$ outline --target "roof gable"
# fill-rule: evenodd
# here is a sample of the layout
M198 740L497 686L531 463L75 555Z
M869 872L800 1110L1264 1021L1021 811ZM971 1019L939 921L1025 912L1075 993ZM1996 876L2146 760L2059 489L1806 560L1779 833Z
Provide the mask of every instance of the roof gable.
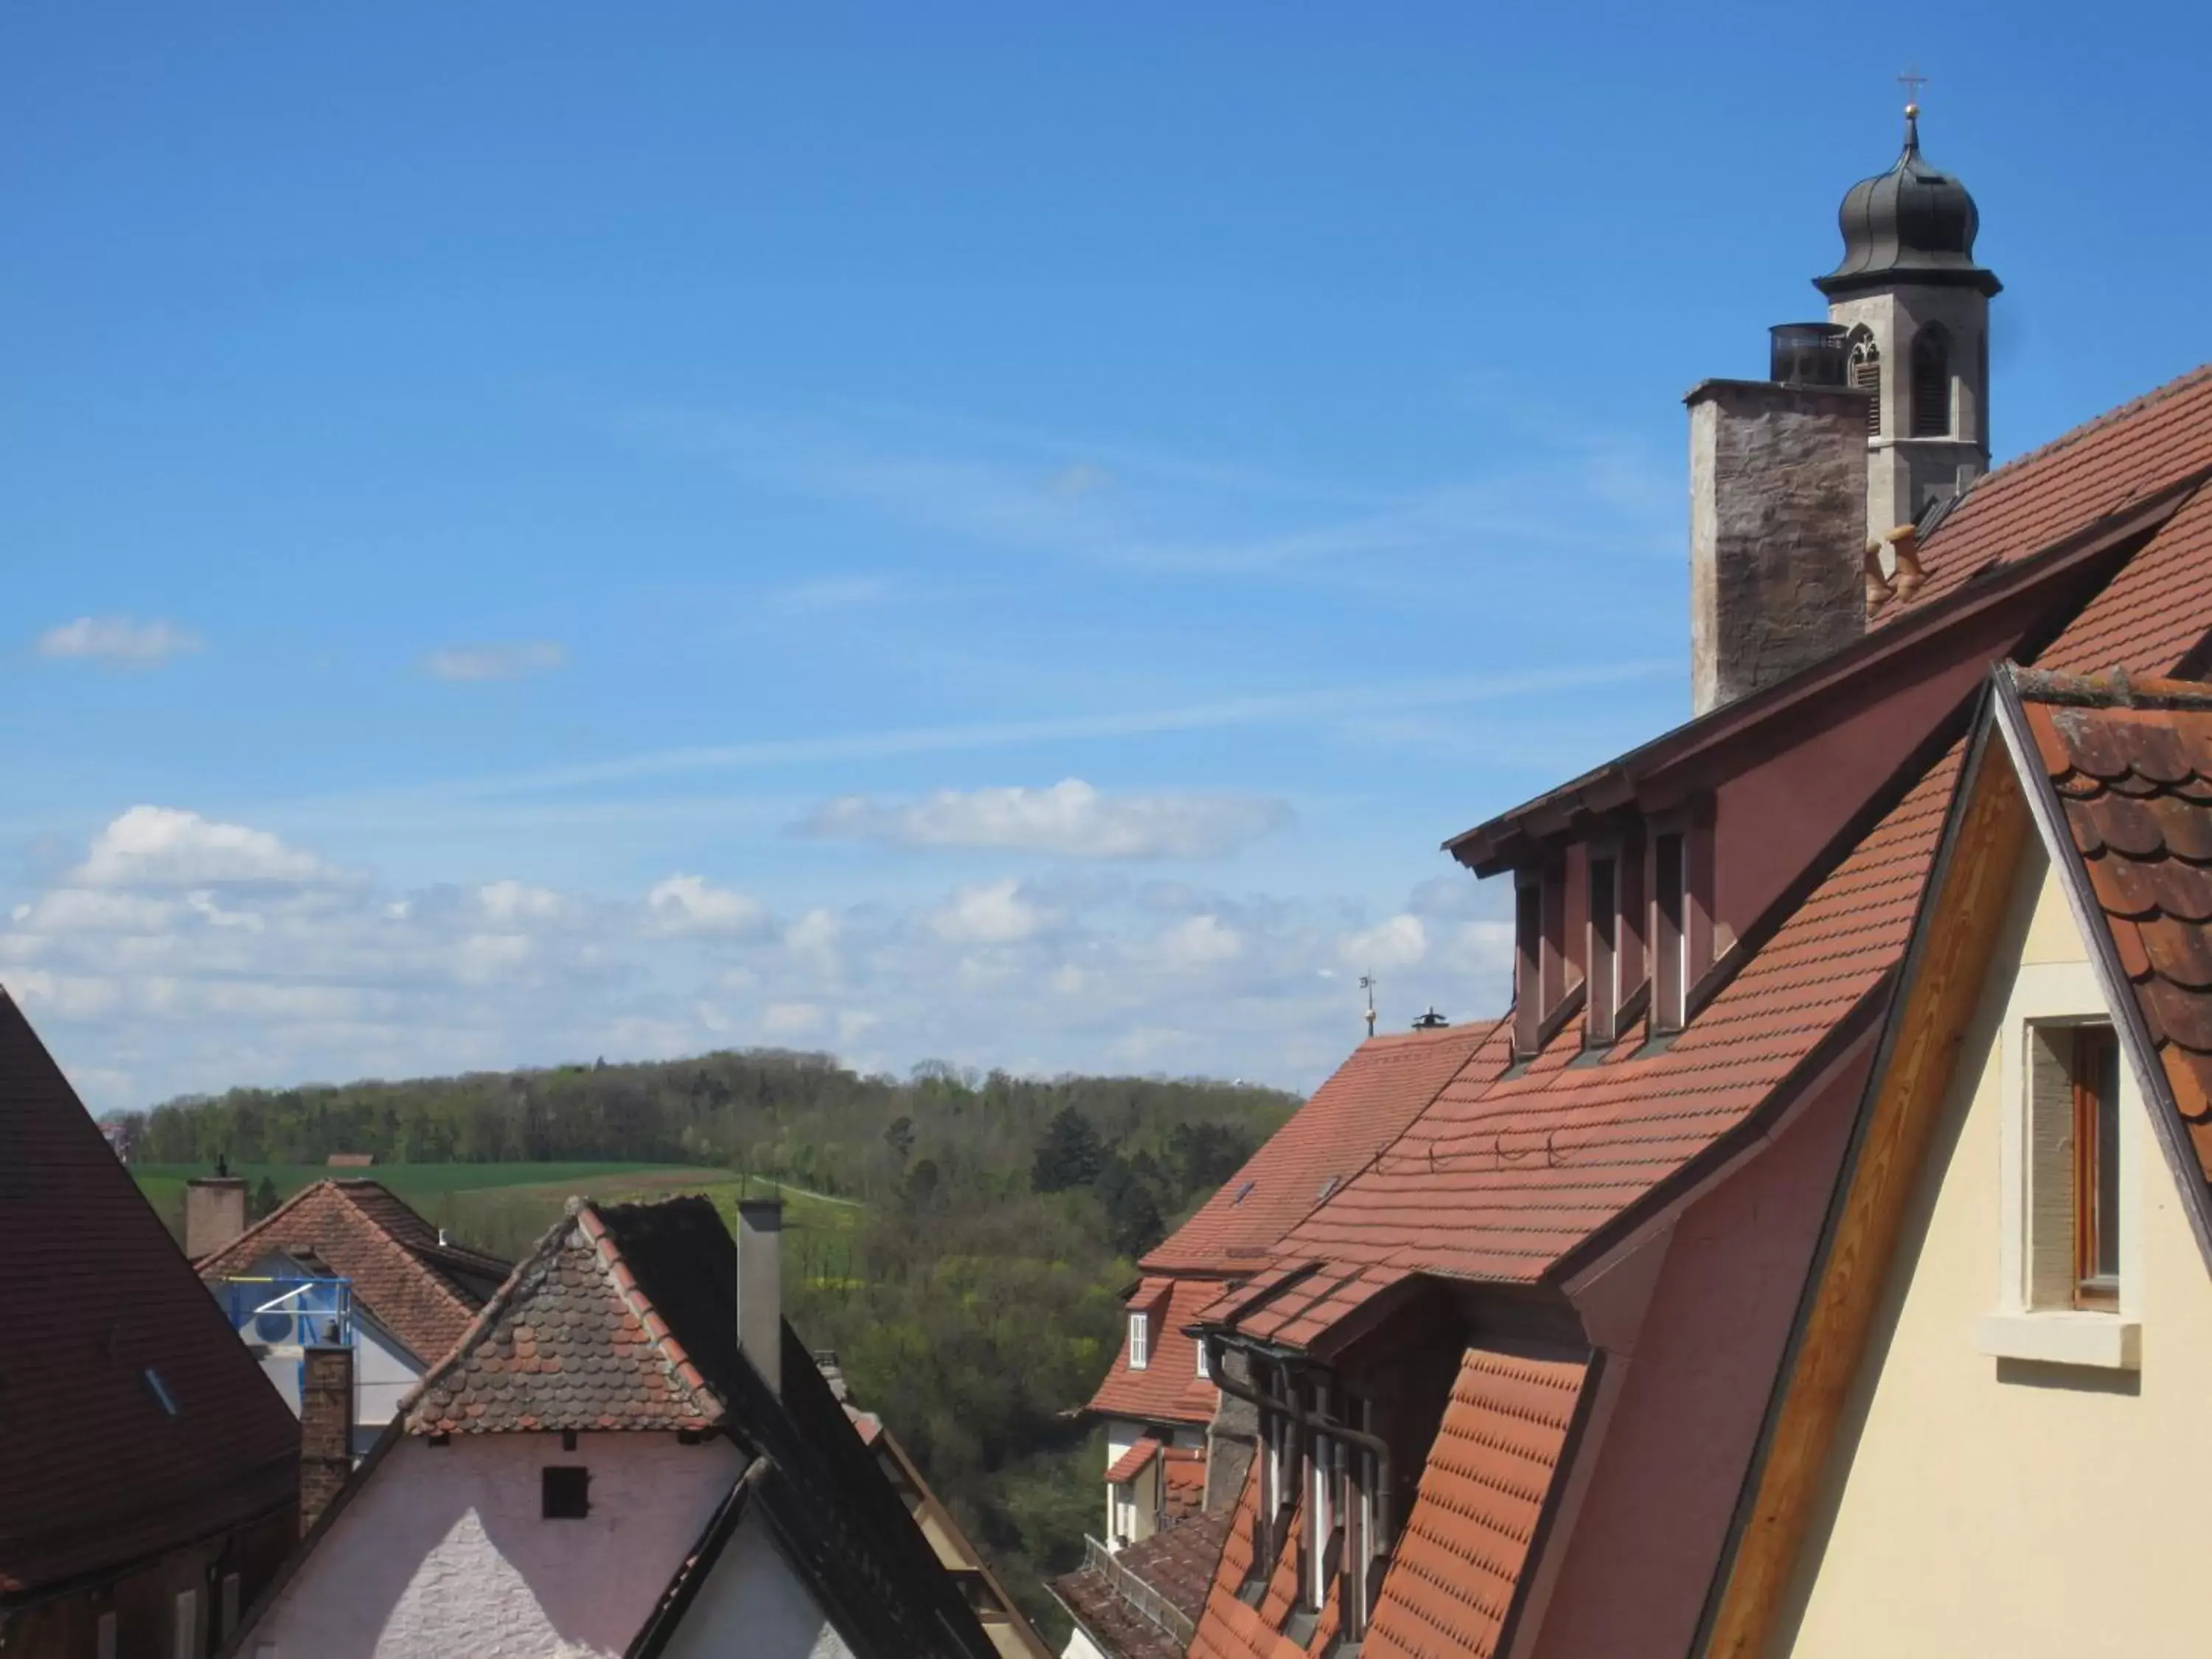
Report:
M508 1266L484 1254L441 1243L436 1229L378 1182L368 1178L319 1181L302 1189L227 1246L197 1264L207 1280L248 1273L270 1252L310 1253L331 1272L349 1280L356 1301L424 1364L434 1364L453 1348Z
M0 1346L0 1598L170 1547L285 1508L296 1501L297 1425L11 999L0 992L0 1324L11 1334Z

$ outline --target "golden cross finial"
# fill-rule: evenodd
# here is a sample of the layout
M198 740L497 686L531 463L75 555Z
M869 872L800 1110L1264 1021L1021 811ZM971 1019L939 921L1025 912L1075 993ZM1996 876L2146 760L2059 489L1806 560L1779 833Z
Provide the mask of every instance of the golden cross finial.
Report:
M1896 77L1899 84L1904 86L1907 92L1906 114L1916 117L1919 111L1919 92L1929 78L1917 70L1917 64L1909 64L1906 70Z

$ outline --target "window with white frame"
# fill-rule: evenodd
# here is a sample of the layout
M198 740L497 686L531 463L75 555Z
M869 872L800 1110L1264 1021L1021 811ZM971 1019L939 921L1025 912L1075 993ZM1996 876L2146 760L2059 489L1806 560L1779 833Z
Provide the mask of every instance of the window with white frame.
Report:
M1206 1346L1202 1337L1194 1342L1196 1356L1195 1374L1200 1379L1210 1380L1212 1376L1208 1363Z
M1133 1311L1128 1317L1128 1334L1127 1345L1128 1365L1131 1370L1142 1370L1147 1368L1149 1358L1148 1335L1148 1315L1141 1311Z
M2121 1177L2118 1045L2110 1024L2036 1023L2028 1027L2028 1173L2027 1300L2030 1309L2116 1311L2119 1300Z

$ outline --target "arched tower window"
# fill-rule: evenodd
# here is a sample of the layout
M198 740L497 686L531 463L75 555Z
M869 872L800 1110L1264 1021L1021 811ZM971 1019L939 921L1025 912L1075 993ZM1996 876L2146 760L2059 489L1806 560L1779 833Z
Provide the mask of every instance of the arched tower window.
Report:
M1952 380L1948 337L1939 326L1930 325L1921 330L1913 342L1911 386L1911 392L1910 431L1914 437L1948 437L1952 432Z
M1881 354L1870 330L1862 324L1849 335L1849 385L1871 392L1867 416L1868 435L1872 439L1881 435Z

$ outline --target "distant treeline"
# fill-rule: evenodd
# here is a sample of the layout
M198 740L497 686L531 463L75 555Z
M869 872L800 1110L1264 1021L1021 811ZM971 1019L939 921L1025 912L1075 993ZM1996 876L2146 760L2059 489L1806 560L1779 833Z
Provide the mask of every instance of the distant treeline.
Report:
M1048 1123L1072 1109L1105 1146L1152 1159L1164 1208L1176 1208L1186 1175L1200 1182L1233 1149L1240 1158L1297 1104L1278 1091L1192 1080L1084 1077L1029 1079L925 1063L905 1079L856 1074L823 1054L745 1049L665 1062L577 1066L401 1081L230 1091L220 1096L178 1098L131 1120L133 1157L149 1163L319 1164L333 1152L368 1152L387 1163L624 1160L714 1164L854 1198L880 1198L902 1188L913 1165L929 1163L924 1179L973 1194L979 1184L1008 1193L1022 1190ZM1163 1158L1194 1166L1170 1171Z

